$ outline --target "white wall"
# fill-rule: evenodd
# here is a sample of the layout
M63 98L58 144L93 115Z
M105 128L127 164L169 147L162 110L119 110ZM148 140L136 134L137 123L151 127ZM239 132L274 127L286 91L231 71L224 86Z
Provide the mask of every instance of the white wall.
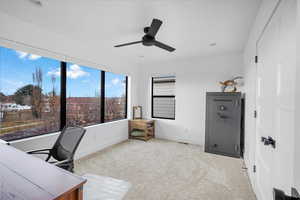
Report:
M233 76L242 75L243 63L241 53L232 53L227 55L199 58L192 58L170 62L160 62L144 63L142 67L141 79L139 91L139 97L141 104L143 107L144 117L151 118L151 77L153 76L176 75L176 120L171 120L157 119L156 124L156 137L177 141L195 144L204 145L205 137L205 105L206 92L210 92L221 91L218 82L232 78Z
M103 52L100 54L99 49L94 49L88 46L82 41L72 40L66 35L61 35L44 30L43 29L0 12L0 22L1 26L0 33L0 45L7 47L25 51L44 56L68 61L117 73L127 74L130 78L129 85L129 100L128 104L129 118L132 105L137 103L137 84L136 84L139 71L135 63L130 63L121 59L110 58L110 54ZM76 155L77 158L84 156L104 148L110 145L126 140L128 136L128 124L127 120L122 120L120 121L87 127L87 131ZM58 134L56 133L12 142L12 145L18 148L26 151L35 149L48 148L52 146Z
M87 131L76 153L75 158L76 159L83 157L103 149L114 144L119 143L128 139L128 120L120 120L122 121L111 122L99 125L92 126L86 127ZM59 134L60 133L56 133L29 138L11 142L11 145L15 147L24 151L28 151L32 150L41 149L52 147Z

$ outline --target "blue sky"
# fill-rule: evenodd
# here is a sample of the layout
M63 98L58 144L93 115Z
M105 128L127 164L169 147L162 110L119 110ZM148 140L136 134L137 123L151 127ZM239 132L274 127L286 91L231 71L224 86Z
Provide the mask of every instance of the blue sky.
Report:
M51 78L55 76L55 88L58 93L60 92L60 61L31 54L2 47L0 47L0 91L6 95L11 95L19 88L25 85L33 83L32 78L32 74L38 66L41 68L43 73L43 93L47 93L51 91L53 86ZM95 69L71 63L67 63L67 96L78 97L92 97L100 94L100 70ZM107 97L121 96L125 93L125 88L124 84L125 80L125 76L108 72L106 74L106 85L105 92Z

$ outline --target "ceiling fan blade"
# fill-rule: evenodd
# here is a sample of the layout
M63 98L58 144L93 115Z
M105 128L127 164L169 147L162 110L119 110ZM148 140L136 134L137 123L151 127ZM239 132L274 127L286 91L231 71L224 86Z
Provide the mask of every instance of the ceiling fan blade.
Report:
M156 37L155 36L157 33L162 23L162 21L158 19L153 19L151 25L147 34L148 35L152 37Z
M175 50L176 50L176 49L172 47L160 42L155 40L154 43L154 45L158 47L166 50L172 52Z
M134 42L126 43L118 45L113 46L115 47L119 47L131 45L135 44L142 43L142 41L136 41Z

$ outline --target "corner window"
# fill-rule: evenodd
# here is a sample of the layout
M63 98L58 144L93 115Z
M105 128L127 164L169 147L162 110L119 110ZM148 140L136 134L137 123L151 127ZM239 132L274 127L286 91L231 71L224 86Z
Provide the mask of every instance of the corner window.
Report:
M175 83L176 81L175 76L170 76L166 77L153 77L152 80L152 118L170 119L174 120L175 118Z
M59 131L66 126L88 126L127 118L127 76L103 71L102 70L65 62L3 47L0 47L0 139L10 141L55 132Z

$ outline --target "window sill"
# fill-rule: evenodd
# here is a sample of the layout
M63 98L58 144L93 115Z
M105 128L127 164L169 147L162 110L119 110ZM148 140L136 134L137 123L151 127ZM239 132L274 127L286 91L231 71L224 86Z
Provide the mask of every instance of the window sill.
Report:
M38 135L30 137L24 138L8 141L10 145L11 144L23 142L30 141L28 140L38 139L46 137L55 136L61 133L59 132L61 131L57 131L57 132L50 133L46 133L41 135ZM118 123L124 121L128 121L128 118L124 119L122 119L114 121L102 123L101 124L97 124L84 127L85 129L89 130L89 129L101 126L104 126L110 124Z
M59 132L61 131L56 131L58 132L48 133L47 133L40 135L33 136L19 139L8 141L10 145L11 144L23 142L29 141L35 139L43 138L46 137L55 136L61 133Z
M177 119L173 118L163 118L155 117L151 117L151 119L156 120L167 120L174 121Z

